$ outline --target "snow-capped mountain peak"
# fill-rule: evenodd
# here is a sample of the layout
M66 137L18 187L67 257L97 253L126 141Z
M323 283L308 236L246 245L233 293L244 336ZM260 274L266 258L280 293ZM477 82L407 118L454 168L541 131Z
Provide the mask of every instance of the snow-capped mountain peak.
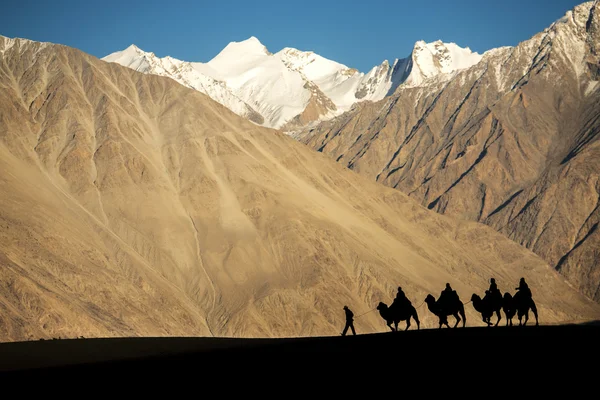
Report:
M357 102L366 100L377 101L392 93L400 85L425 85L428 78L451 73L479 62L481 55L452 43L418 41L409 57L394 60L393 64L386 60L365 74L345 65L323 57L313 51L302 51L288 46L273 55L256 37L252 36L246 40L229 43L223 50L207 63L182 61L169 56L160 59L153 53L143 51L133 44L124 50L104 57L104 61L115 62L141 72L167 76L183 84L206 94L238 114L269 127L288 129L307 123L331 118L348 110Z
M274 55L277 57L289 68L301 72L310 80L315 81L336 73L342 70L350 70L347 66L325 58L311 51L302 51L292 48L286 47L276 54Z
M144 51L134 44L132 44L122 51L115 52L103 58L103 60L110 62L115 62L128 67L137 71L145 73L153 69L153 67L160 63L154 53Z
M129 46L121 52L118 53L121 53L123 55L132 55L146 53L134 44L132 44Z
M482 55L472 51L468 48L463 48L454 43L445 43L439 40L429 43L421 40L415 43L412 54L412 70L409 77L406 80L409 85L419 85L425 80L441 74L450 74L456 71L470 67L476 64L482 59Z
M206 64L224 79L238 74L258 64L271 54L267 49L256 37L253 36L243 41L237 42L231 42L217 55Z
M140 72L169 77L186 86L206 94L214 100L220 103L239 115L243 116L256 123L263 124L265 119L251 106L238 97L227 87L226 83L220 80L211 73L212 69L205 64L199 63L192 63L180 60L170 56L160 58L151 52L146 52L133 44L122 51L113 53L103 58L104 61L117 63Z
M252 36L245 40L237 42L231 42L214 58L216 58L225 54L242 55L268 55L270 54L265 45L263 45L256 37Z
M115 62L141 72L148 73L146 72L154 73L157 68L162 69L165 63L171 64L175 62L183 63L183 61L177 60L169 56L162 58L157 57L153 52L146 52L134 44L132 44L124 50L112 53L102 59L109 62Z

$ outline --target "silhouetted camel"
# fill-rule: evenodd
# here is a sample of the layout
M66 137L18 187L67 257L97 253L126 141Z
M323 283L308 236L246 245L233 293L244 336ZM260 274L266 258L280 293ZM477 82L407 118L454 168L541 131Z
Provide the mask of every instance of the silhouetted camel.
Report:
M520 290L513 297L514 305L517 311L517 316L519 320L519 326L525 326L528 321L529 317L529 310L531 309L535 317L536 321L536 326L539 325L538 321L538 317L537 308L532 298L524 295ZM523 323L522 318L525 317L525 321Z
M503 308L507 321L506 326L513 326L512 318L514 317L517 311L516 305L514 299L510 293L507 292L504 294L502 308Z
M460 299L449 302L449 304L438 304L439 302L430 294L428 294L425 300L427 304L430 311L439 318L439 328L441 329L443 324L449 328L450 327L446 318L450 315L452 315L456 318L456 322L453 328L456 328L461 320L460 316L462 316L463 326L464 328L466 323L466 318L463 304Z
M472 294L471 300L476 311L481 313L483 322L490 326L492 325L491 318L495 312L498 318L495 325L497 327L501 319L502 302L494 301L488 293L482 300L477 294Z
M420 328L420 321L419 321L416 309L410 304L402 305L396 302L389 306L381 301L377 307L381 316L386 322L388 327L393 331L398 331L398 323L405 320L407 324L405 330L408 330L411 325L410 321L411 317L416 321L418 331ZM394 327L390 326L394 322Z

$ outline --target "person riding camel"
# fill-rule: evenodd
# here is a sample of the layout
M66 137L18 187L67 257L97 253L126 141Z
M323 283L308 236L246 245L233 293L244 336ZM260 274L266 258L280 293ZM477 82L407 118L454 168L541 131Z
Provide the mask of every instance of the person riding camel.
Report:
M442 308L447 309L452 308L449 306L453 303L452 302L457 300L458 296L455 290L452 289L449 283L446 283L445 289L442 291L437 302L437 303L441 305Z
M521 293L528 298L532 299L532 294L530 289L529 288L527 283L526 283L524 278L522 277L519 282L519 286L514 290L518 290Z
M399 285L398 290L394 302L395 303L402 306L413 305L410 301L406 296L401 287Z
M490 293L494 294L495 293L499 291L496 283L495 278L491 278L490 281L490 285L489 289Z
M453 290L450 285L449 283L446 283L445 289L441 292L439 299L446 298L450 298L450 297L452 294Z
M502 295L496 284L495 278L491 278L490 280L489 295L490 301L497 305L499 301L501 305L502 299Z

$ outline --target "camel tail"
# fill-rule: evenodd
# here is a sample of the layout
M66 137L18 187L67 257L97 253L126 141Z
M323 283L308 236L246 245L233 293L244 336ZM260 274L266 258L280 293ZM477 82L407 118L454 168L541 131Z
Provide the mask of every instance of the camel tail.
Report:
M459 309L459 313L462 319L463 323L463 327L465 327L466 323L466 317L465 313L464 304L461 302Z

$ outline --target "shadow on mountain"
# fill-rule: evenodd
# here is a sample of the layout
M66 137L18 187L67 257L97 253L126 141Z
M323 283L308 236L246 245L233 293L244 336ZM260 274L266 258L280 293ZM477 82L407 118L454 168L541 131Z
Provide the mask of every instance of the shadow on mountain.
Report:
M396 61L391 73L391 84L390 88L386 94L386 97L393 95L398 87L407 80L411 72L413 67L413 63L412 56L402 59Z

